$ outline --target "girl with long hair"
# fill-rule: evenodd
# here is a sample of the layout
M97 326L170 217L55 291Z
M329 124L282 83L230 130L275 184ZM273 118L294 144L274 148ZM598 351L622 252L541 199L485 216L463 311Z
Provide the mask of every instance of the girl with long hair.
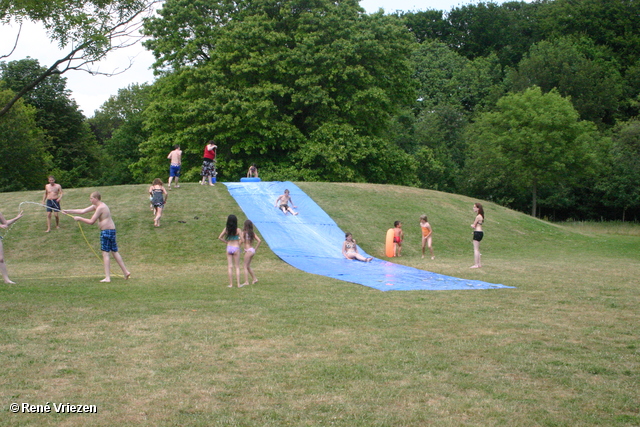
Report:
M251 267L251 262L258 248L261 243L261 239L254 233L254 226L251 220L247 219L244 223L242 234L242 236L244 243L244 273L245 281L242 286L249 285L248 278L250 274L252 279L251 284L257 283L258 281Z
M469 268L481 268L481 254L479 249L481 240L483 239L483 234L482 225L484 221L484 211L482 205L476 201L473 206L473 210L476 214L475 220L471 226L473 230L473 236L474 258L475 264Z
M219 235L218 239L226 244L226 251L228 263L229 287L233 288L233 272L234 266L236 271L237 286L240 288L240 271L239 267L240 249L243 242L242 239L242 231L237 226L237 217L233 214L228 216L227 222L225 227Z

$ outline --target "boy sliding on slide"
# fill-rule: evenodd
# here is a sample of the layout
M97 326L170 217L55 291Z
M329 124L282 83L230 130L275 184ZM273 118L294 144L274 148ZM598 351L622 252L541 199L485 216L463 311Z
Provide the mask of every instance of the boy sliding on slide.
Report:
M74 220L83 222L90 225L94 224L97 220L101 233L101 247L103 258L105 274L105 278L101 282L105 283L110 282L110 263L109 252L112 252L114 258L122 270L125 279L129 278L131 274L126 268L117 246L115 225L112 219L110 211L107 205L101 201L101 195L97 192L93 192L90 197L91 205L84 209L64 210L63 213L68 214L84 214L89 212L96 211L90 219L83 218L75 215Z

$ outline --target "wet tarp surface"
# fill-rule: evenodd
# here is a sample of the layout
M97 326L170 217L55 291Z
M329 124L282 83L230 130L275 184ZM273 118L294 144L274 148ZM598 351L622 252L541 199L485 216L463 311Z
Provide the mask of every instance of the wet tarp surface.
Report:
M243 182L239 183L224 183L247 217L253 222L259 233L276 255L292 266L306 272L325 276L370 287L381 291L402 290L454 290L510 288L506 286L479 281L456 278L401 265L375 258L369 263L353 260L347 260L342 254L342 245L344 241L344 233L330 217L305 193L291 182ZM285 189L289 190L297 215L285 214L274 205L279 195L283 194ZM359 252L366 257L370 256L358 245Z

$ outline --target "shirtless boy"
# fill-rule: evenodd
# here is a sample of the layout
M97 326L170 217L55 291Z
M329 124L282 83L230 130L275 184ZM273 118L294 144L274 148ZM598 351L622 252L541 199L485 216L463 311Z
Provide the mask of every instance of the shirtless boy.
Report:
M55 215L56 228L59 229L59 221L60 201L62 197L62 189L60 184L55 183L55 178L52 176L48 176L48 184L46 184L42 204L46 202L47 220L47 228L45 232L50 232L52 214Z
M65 210L62 213L69 214L83 214L94 211L93 216L89 219L78 216L73 217L75 221L80 221L90 225L94 224L97 220L101 233L100 237L105 273L105 278L100 282L110 282L110 262L109 253L111 252L114 258L122 270L125 279L129 278L131 274L126 268L117 246L115 225L112 219L110 211L107 205L101 201L101 195L97 192L93 192L90 197L91 205L85 209Z
M402 243L404 235L402 228L402 223L399 221L395 221L394 224L394 236L393 240L394 244L394 252L397 257L401 256Z
M175 179L175 188L181 188L178 184L180 174L181 164L181 160L182 152L180 149L180 145L176 144L173 151L171 151L167 157L170 161L170 176L168 182L168 187L170 191L171 185L173 180Z
M293 203L288 189L284 189L284 194L279 196L276 200L274 206L282 210L285 215L289 212L294 215L298 215L298 213L293 211L291 207L296 208L296 207ZM291 206L288 205L291 204Z

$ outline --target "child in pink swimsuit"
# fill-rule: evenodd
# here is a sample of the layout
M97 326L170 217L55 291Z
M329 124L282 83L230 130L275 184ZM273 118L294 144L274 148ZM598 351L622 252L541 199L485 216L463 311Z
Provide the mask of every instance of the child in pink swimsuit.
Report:
M248 278L250 274L252 280L251 284L257 283L258 281L251 267L251 261L261 243L261 239L255 234L252 221L247 219L244 224L242 234L244 245L244 273L245 281L241 286L249 285ZM253 246L255 242L255 247Z
M226 226L220 234L218 238L221 241L227 244L226 248L228 264L229 286L227 287L233 287L233 269L235 265L237 284L239 289L241 286L239 281L240 275L239 265L240 249L243 241L241 236L242 232L237 226L237 217L234 215L229 215L227 221Z

